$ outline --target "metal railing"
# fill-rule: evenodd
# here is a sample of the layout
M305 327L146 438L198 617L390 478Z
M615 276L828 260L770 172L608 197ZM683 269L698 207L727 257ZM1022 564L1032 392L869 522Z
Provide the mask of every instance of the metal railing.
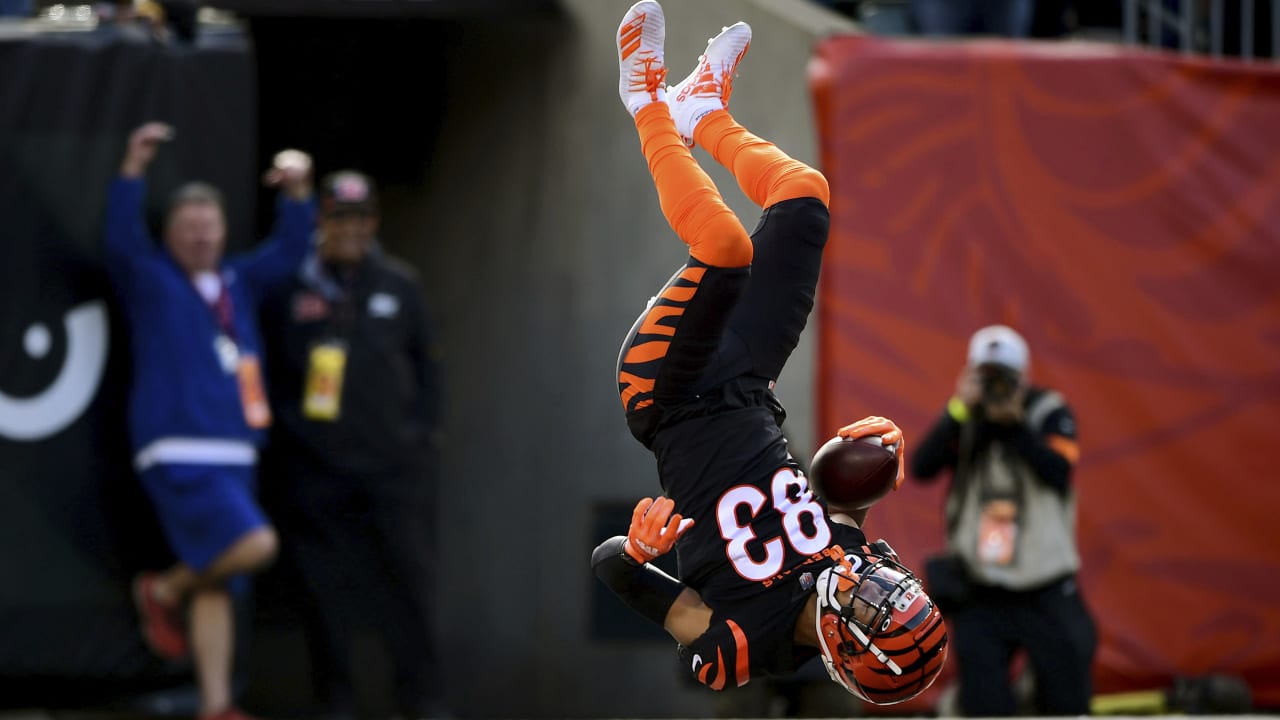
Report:
M1280 61L1277 43L1280 39L1280 0L1124 0L1123 30L1126 43L1168 47L1188 53L1205 53L1221 58L1226 52L1227 39L1238 30L1238 48L1232 48L1232 54L1248 60L1256 59L1255 38L1259 29L1256 24L1258 5L1265 3L1269 11L1270 29L1269 57L1274 61ZM1238 14L1238 27L1228 27L1226 20L1229 1L1232 14Z

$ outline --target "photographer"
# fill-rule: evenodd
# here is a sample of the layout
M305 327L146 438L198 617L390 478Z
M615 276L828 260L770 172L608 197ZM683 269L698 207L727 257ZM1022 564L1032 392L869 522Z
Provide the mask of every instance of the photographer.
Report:
M1074 417L1060 393L1028 384L1029 351L1025 340L1011 328L998 325L983 328L971 337L967 364L958 381L955 395L911 456L911 475L922 481L932 480L946 467L953 472L946 503L947 554L930 560L926 571L929 591L943 608L952 624L952 643L959 666L961 711L967 716L1007 716L1019 709L1010 685L1009 668L1016 650L1025 650L1035 682L1035 712L1048 715L1088 715L1091 692L1090 667L1096 643L1096 631L1075 580L1080 563L1075 537L1075 498L1071 479L1079 455Z

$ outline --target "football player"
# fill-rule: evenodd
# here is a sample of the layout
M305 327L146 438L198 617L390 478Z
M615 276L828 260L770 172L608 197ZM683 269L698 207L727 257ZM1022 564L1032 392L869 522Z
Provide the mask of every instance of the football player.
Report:
M595 574L632 608L666 629L679 644L681 658L698 681L714 689L744 684L754 677L785 673L820 654L832 679L857 697L880 705L911 699L934 682L946 658L947 637L942 617L917 580L885 542L868 543L859 526L866 512L833 512L811 492L779 429L785 413L772 387L799 338L811 310L829 223L827 182L822 175L739 125L726 109L735 72L751 41L751 28L740 21L713 38L692 73L673 88L665 85L663 12L657 1L643 0L628 10L617 32L621 100L635 122L665 217L689 249L689 256L633 325L618 358L618 385L629 429L656 456L665 497L643 499L635 508L628 535L609 539L593 551ZM764 210L755 232L750 236L689 151L697 143L733 173L746 195ZM902 452L902 433L890 420L872 416L839 430L843 437L876 435ZM676 547L680 579L672 578L650 562Z

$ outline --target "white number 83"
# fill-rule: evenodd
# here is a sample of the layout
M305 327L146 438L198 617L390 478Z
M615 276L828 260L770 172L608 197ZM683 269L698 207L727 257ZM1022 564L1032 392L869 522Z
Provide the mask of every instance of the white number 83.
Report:
M828 547L831 541L831 532L822 507L814 498L805 477L787 466L774 473L771 483L771 499L757 486L743 485L732 488L721 497L715 510L722 538L727 542L726 554L737 572L747 580L764 581L781 572L786 553L783 543L789 544L796 552L806 556L820 552ZM747 543L758 539L751 523L762 513L770 500L782 517L783 535L763 540L764 558L757 562L747 553ZM749 518L746 523L739 523L739 509L742 505L747 507ZM813 529L807 532L802 521L808 515Z

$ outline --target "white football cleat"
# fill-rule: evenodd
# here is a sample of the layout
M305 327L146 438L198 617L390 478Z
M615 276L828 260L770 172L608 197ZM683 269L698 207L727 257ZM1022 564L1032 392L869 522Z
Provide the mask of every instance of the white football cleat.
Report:
M621 99L628 112L633 116L643 107L651 103L665 100L666 90L665 85L666 69L664 63L665 18L661 6L653 0L642 0L631 7L624 16L616 36L620 70L619 91Z
M699 121L710 112L727 107L732 91L732 86L736 71L750 44L752 33L750 26L743 21L722 29L721 33L709 40L706 50L699 60L693 72L678 84L667 89L667 101L677 128L684 142L691 148L694 144L693 135Z

